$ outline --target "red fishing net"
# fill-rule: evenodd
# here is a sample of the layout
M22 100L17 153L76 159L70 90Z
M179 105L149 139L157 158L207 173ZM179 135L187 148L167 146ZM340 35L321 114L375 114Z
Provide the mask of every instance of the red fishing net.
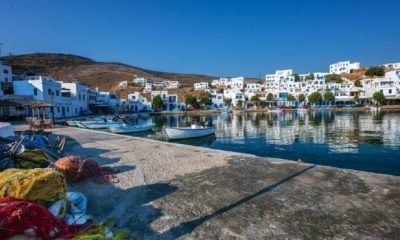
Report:
M13 198L5 198L0 200L0 239L8 239L17 236L21 236L37 239L49 240L54 239L68 239L73 238L80 228L79 226L69 226L50 213L47 209L36 203L24 200Z
M78 156L67 156L62 158L61 158L55 162L54 166L58 170L64 174L68 182L75 182L83 180L89 178L94 177L94 181L98 183L104 183L113 181L115 177L111 168L105 167L100 167L95 161L88 159L84 159Z

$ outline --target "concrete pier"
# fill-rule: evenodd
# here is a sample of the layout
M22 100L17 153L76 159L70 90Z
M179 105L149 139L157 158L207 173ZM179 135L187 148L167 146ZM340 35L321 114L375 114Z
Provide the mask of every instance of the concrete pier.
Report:
M329 239L398 239L400 235L400 177L305 164L277 159L264 158L247 155L117 135L73 128L59 128L51 131L56 134L64 135L70 138L66 148L67 153L84 156L96 160L99 164L111 167L118 171L117 183L99 185L89 180L72 185L69 190L83 192L89 199L88 213L100 220L109 217L117 218L121 227L129 231L132 239Z

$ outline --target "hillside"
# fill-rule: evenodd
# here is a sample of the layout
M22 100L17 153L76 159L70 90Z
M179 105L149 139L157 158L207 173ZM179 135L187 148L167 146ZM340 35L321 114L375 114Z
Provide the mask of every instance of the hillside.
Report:
M13 73L19 75L32 74L48 76L63 81L77 81L88 85L92 87L97 87L101 90L106 91L113 89L120 81L127 80L131 80L137 77L144 77L150 80L161 79L178 81L182 84L188 86L192 86L195 82L204 81L210 82L217 77L195 74L190 74L172 73L149 70L127 65L120 63L97 62L91 59L75 55L44 53L37 53L33 54L14 55L2 57L4 64L13 66Z

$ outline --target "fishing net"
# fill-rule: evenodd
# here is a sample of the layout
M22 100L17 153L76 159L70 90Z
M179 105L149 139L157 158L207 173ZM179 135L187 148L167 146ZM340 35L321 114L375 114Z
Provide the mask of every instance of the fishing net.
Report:
M84 159L78 156L68 156L59 159L54 163L54 167L58 170L64 174L68 182L75 182L83 180L94 177L94 180L98 183L103 183L112 181L115 178L112 169L105 167L100 167L95 161L88 159Z
M66 190L67 186L66 185L65 179L63 174L55 170L47 169L37 168L28 170L22 169L10 169L0 172L0 198L13 197L26 200L36 201L43 204L51 203L57 200L65 198Z
M69 226L50 213L47 209L36 203L24 200L13 198L5 198L0 200L0 239L41 239L45 240L58 239L68 239L73 238L80 228L79 226Z
M13 157L13 159L15 163L15 167L18 168L24 169L43 168L47 167L52 164L45 152L41 150L32 150L24 149L23 151L17 154Z

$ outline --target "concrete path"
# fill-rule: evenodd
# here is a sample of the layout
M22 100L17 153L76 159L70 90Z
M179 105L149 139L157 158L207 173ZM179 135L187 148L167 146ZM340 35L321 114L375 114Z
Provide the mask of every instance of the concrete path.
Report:
M395 239L400 237L400 177L311 165L276 159L263 158L247 155L129 137L72 128L58 128L53 133L69 136L70 140L66 148L68 153L88 157L117 170L118 183L99 185L89 180L72 186L70 190L84 192L89 198L89 213L100 220L109 217L117 218L121 227L127 229L133 239L319 239Z

